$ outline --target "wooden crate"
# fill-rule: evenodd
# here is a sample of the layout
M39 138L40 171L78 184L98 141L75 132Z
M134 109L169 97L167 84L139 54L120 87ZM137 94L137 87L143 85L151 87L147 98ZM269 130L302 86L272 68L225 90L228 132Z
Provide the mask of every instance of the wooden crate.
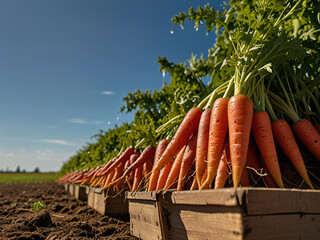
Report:
M70 183L69 186L68 191L70 195L74 196L74 191L75 189L74 184Z
M86 201L87 199L86 186L83 186L78 184L74 184L73 196L78 200Z
M67 183L64 183L64 188L66 192L69 192L69 185L71 184Z
M172 191L153 191L151 192L127 192L126 196L129 202L130 228L131 234L144 240L155 240L168 239L168 234L170 225L167 221L169 212L167 210L170 208L166 207L165 199L169 199L169 206L171 202L170 198Z
M130 217L133 218L131 228L132 234L143 239L291 239L320 239L320 191L312 190L282 189L250 188L226 189L213 190L173 192L169 194L158 194L154 202L158 202L158 216L151 217L151 211L142 209L149 209L150 207L143 198L136 194L135 199L129 199L129 205ZM161 235L159 237L159 231L151 231L157 218L160 223Z
M107 195L105 190L98 188L87 187L86 191L88 200L87 202L89 207L93 208L94 209L98 212L104 215L106 215L118 217L124 217L124 218L128 217L128 202L126 198L124 193L111 195Z

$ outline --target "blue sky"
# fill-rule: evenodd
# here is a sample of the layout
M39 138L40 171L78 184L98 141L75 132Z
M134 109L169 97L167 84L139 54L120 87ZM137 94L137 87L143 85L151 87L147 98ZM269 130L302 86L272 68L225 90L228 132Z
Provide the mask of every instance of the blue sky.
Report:
M192 24L186 24L183 31L178 25L173 29L174 33L169 33L172 26L171 18L182 11L188 11L190 6L203 6L208 1L182 0L163 0L159 1L141 0L46 0L0 0L0 169L8 169L15 170L18 166L31 172L37 166L42 171L58 171L64 162L101 129L105 130L123 122L132 120L132 114L118 114L123 103L122 98L137 89L146 90L160 89L163 81L162 75L159 71L158 56L166 56L170 62L184 62L189 58L192 52L198 55L204 53L206 57L208 48L212 47L215 37L213 33L206 35L204 26L195 31ZM215 1L215 7L219 7L222 1ZM165 81L169 82L169 76L165 76Z

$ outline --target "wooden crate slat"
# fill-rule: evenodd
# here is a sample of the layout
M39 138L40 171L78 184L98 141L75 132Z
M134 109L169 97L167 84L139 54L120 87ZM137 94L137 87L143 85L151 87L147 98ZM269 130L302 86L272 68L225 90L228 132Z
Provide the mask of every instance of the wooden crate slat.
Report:
M209 190L197 191L199 190L193 191L189 191L173 192L172 195L172 200L173 204L182 204L195 205L193 204L200 205L218 205L233 206L237 206L238 204L238 198L237 191L233 188L228 188L226 189Z
M193 240L202 239L241 239L242 225L241 210L239 206L232 207L220 206L186 205L174 205L170 217L171 228L170 232L169 239L189 239Z
M78 185L80 184L75 184L74 187L74 197L78 200L83 200L83 201L87 200L86 187L84 186Z
M160 192L154 191L150 191L152 192L126 192L126 197L127 199L131 199L134 200L132 199L144 200L148 200L152 201L157 199L157 197Z
M257 239L266 240L280 239L278 240L286 239L291 240L298 239L319 239L320 233L319 222L320 224L320 215L313 215L313 219L311 222L311 215L289 214L278 214L274 215L252 216L245 217L243 221L244 225L244 239L252 240Z
M258 215L284 213L320 213L320 208L319 204L313 204L316 202L320 202L320 191L311 190L289 189L276 189L254 188L245 189L246 208L248 215Z
M161 240L162 238L161 231L159 231L159 228L149 223L143 222L136 219L130 219L130 225L131 233L132 235L142 239L155 240Z

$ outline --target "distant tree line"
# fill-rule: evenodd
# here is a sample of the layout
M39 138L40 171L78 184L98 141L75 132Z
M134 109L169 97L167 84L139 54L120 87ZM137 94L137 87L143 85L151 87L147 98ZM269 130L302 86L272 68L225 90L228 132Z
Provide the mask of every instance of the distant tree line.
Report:
M24 169L21 170L21 167L19 166L18 165L15 171L9 169L11 168L7 167L6 170L0 169L0 173L24 173L28 172ZM39 173L40 172L40 168L38 167L34 167L36 168L32 171L29 172L33 173L31 172L35 173Z

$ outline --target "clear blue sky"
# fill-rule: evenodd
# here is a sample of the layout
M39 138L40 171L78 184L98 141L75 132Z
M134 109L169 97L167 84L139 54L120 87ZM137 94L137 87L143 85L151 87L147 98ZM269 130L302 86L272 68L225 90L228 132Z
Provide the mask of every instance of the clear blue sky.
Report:
M182 11L188 11L190 6L204 6L208 1L182 0L163 0L159 1L141 0L27 0L0 0L0 169L4 170L8 167L13 171L18 166L31 172L37 166L42 171L58 171L64 162L101 129L105 130L123 122L132 120L132 115L118 113L123 103L122 98L137 89L146 90L160 89L163 81L157 61L158 56L166 56L170 62L184 62L190 57L191 53L207 55L207 50L214 44L215 36L212 32L207 37L204 26L197 31L188 23L183 30L177 25L174 29L174 34L169 33L172 26L171 18ZM214 1L216 7L219 8L222 1ZM164 78L169 83L169 75Z

